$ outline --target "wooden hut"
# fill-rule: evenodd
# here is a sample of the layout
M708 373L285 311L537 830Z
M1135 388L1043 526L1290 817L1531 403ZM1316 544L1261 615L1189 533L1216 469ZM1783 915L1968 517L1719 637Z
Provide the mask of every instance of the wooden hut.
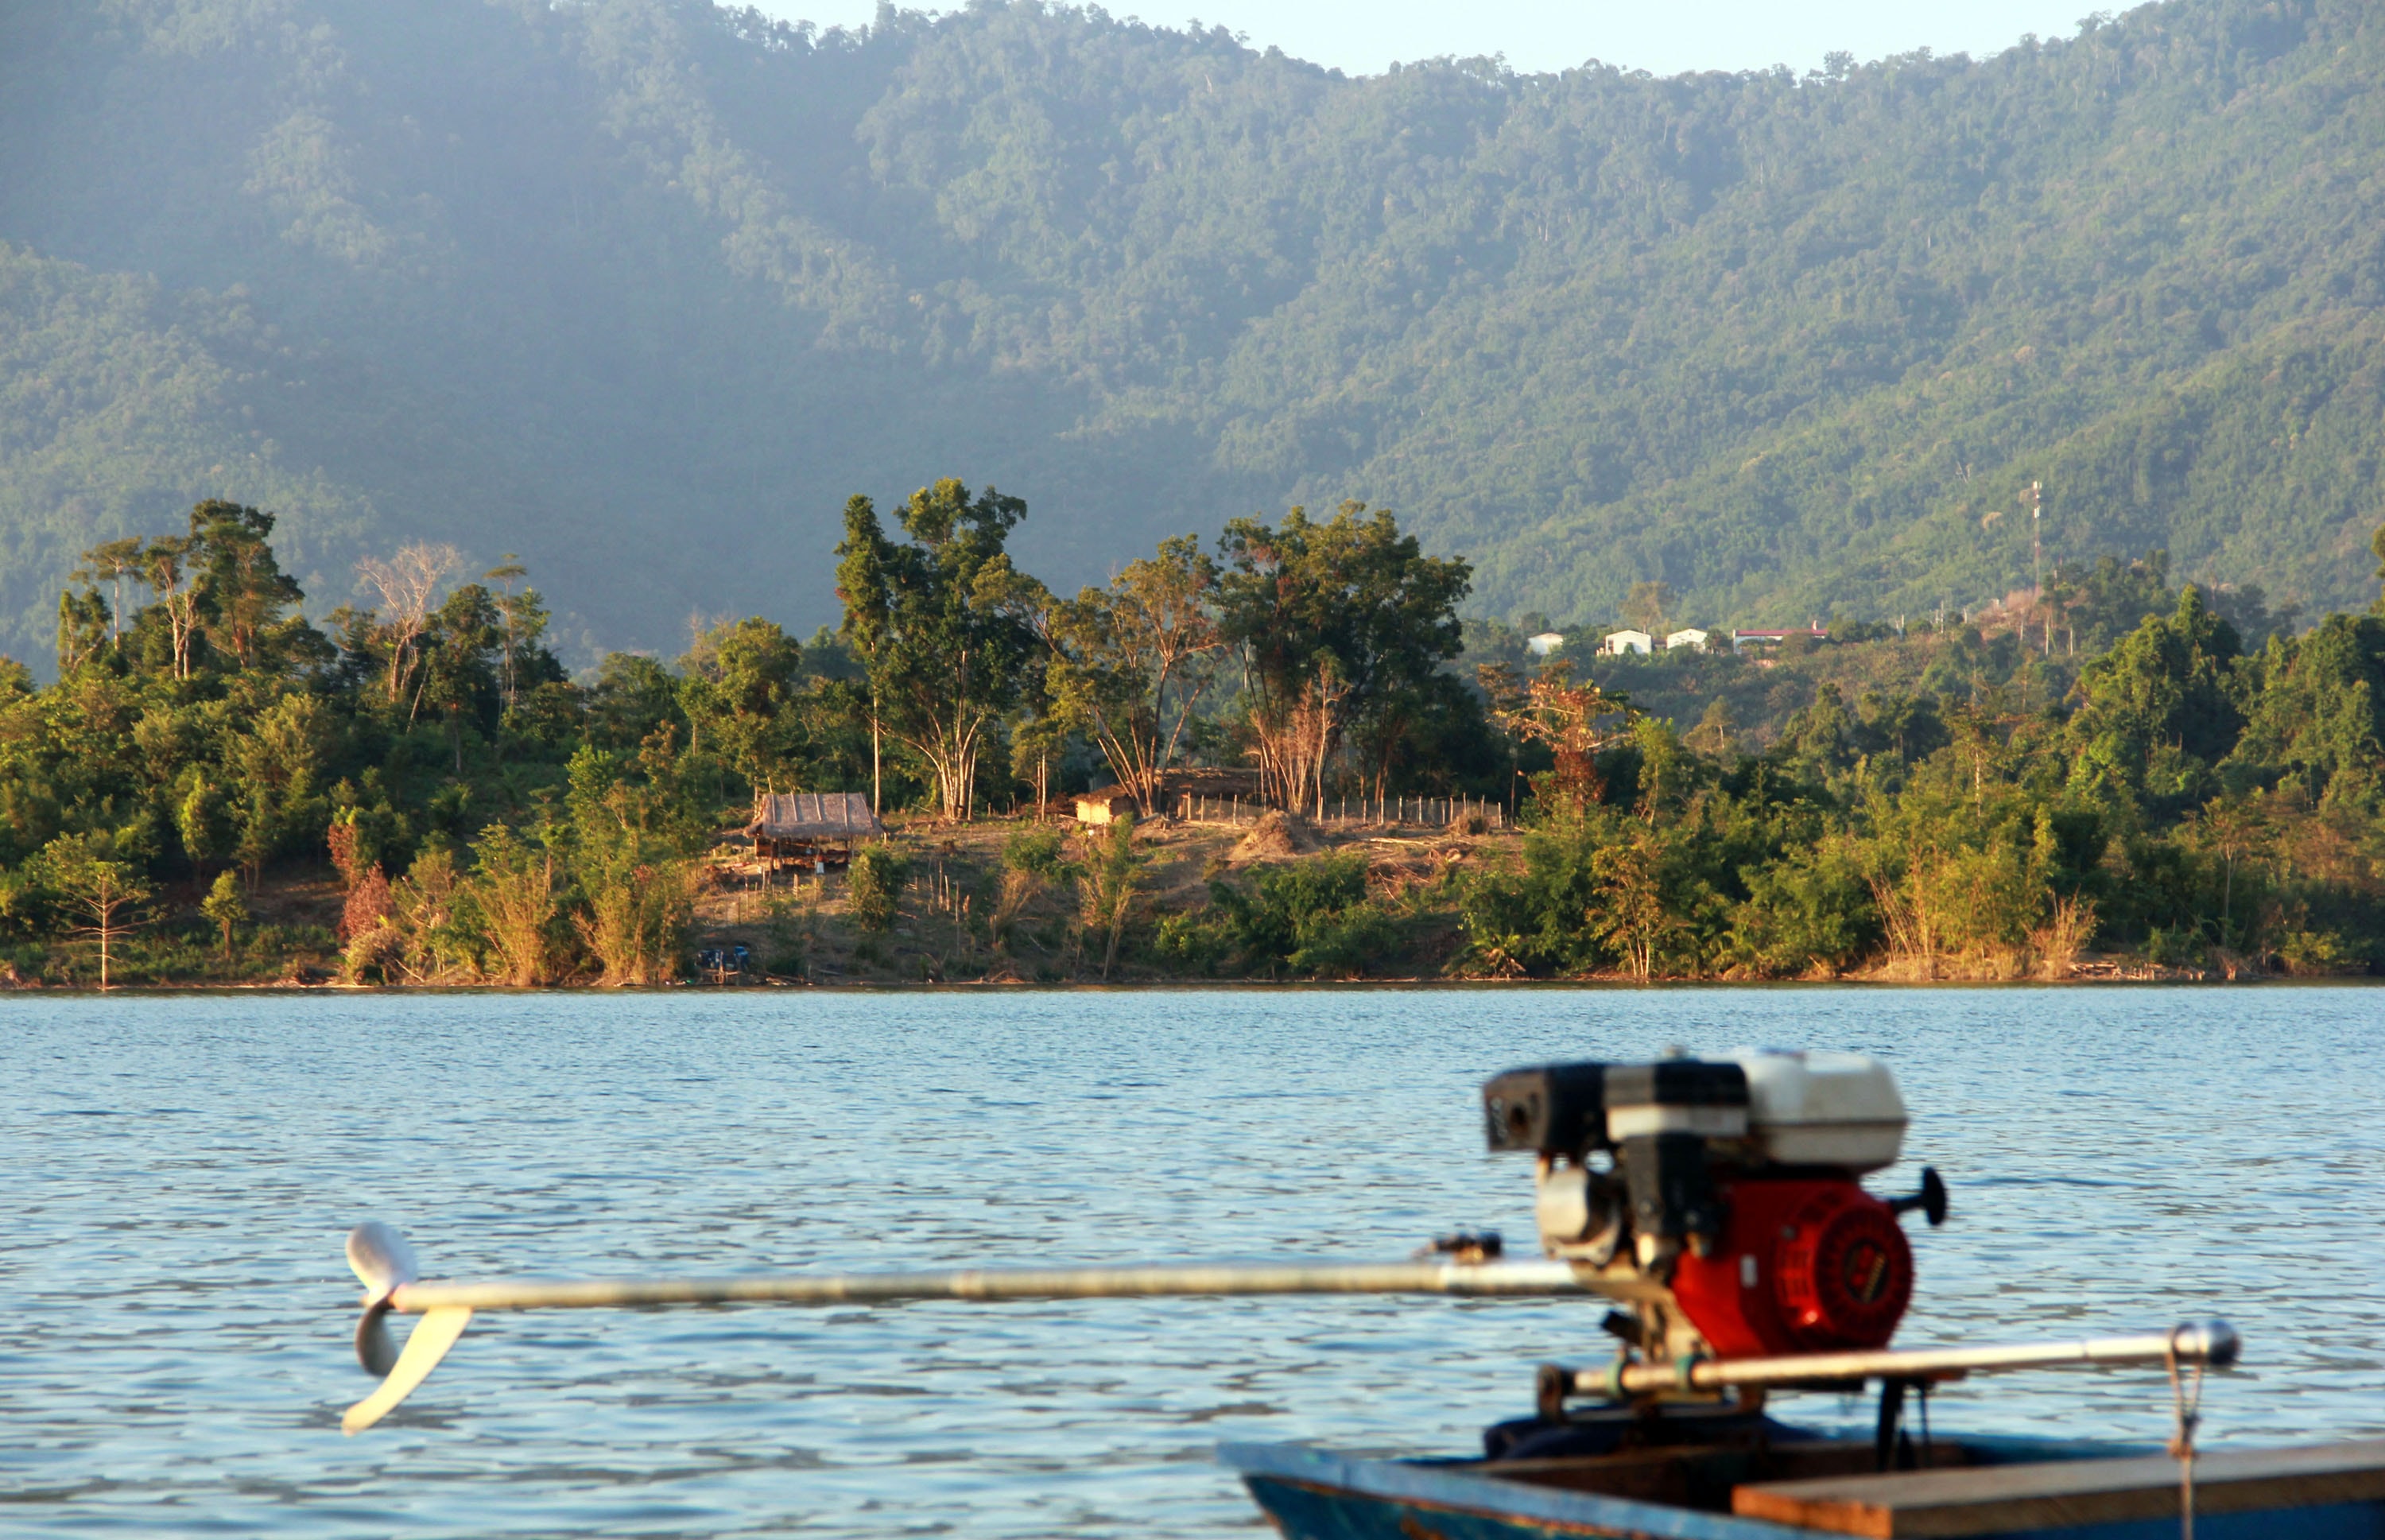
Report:
M1139 812L1139 805L1133 794L1122 784L1114 784L1080 794L1074 799L1074 816L1079 822L1095 826L1107 826L1121 817L1133 816Z
M846 865L857 841L884 835L884 828L871 810L868 795L860 793L757 794L754 815L745 831L754 838L755 856L775 870L784 862L818 867Z
M1254 770L1217 768L1179 768L1163 772L1155 809L1159 816L1178 815L1188 797L1216 801L1234 799L1255 806L1261 783ZM1122 785L1110 785L1081 794L1075 798L1075 818L1081 823L1104 827L1120 817L1140 815L1134 794Z

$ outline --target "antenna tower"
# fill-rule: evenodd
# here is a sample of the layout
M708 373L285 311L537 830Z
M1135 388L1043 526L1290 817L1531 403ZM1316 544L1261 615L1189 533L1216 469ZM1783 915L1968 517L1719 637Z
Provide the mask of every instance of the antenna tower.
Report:
M2024 495L2031 509L2032 567L2032 604L2043 610L2042 533L2042 501L2041 482L2033 480ZM2045 629L2044 646L2047 656L2051 654L2051 615L2044 615L2042 620ZM2022 639L2025 647L2025 632Z
M2042 566L2041 531L2042 527L2042 482L2033 480L2029 487L2022 495L2029 501L2031 510L2033 580L2033 594L2042 598Z

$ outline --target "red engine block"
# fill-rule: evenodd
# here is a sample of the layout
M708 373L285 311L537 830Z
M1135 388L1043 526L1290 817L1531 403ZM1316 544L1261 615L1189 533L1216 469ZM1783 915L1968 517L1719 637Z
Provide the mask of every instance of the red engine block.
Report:
M1850 1179L1742 1179L1723 1186L1729 1215L1724 1234L1704 1258L1685 1252L1678 1260L1671 1288L1682 1310L1719 1358L1885 1346L1910 1301L1915 1273L1910 1247L1893 1211Z

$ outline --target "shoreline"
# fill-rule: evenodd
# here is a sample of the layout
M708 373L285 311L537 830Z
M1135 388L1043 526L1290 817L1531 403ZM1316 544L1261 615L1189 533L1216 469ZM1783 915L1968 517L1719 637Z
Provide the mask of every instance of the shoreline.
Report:
M1961 978L1924 980L1854 977L1833 979L1678 978L1641 981L1625 976L1532 979L1393 977L1336 980L1157 979L1056 982L968 980L940 982L889 980L824 982L774 979L726 985L689 982L638 985L607 985L593 983L519 986L486 983L368 984L331 979L316 982L146 983L111 985L22 983L0 988L0 1002L14 996L167 997L216 995L445 996L467 995L726 995L784 992L850 994L1033 993L1037 994L1455 992L1483 991L1635 993L1754 990L1779 992L1845 990L1871 992L1967 990L2151 989L2193 987L2385 987L2385 980L2367 974L2226 974L2148 966L2142 972L2087 975L2057 980Z

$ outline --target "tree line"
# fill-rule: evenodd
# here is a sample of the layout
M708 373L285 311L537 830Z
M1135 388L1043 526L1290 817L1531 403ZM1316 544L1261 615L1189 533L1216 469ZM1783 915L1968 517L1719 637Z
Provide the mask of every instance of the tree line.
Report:
M273 515L223 501L199 504L182 532L96 545L59 599L56 683L0 665L0 927L20 976L180 978L263 969L308 938L274 895L312 872L336 872L343 968L359 982L653 983L683 975L705 853L762 791L867 790L878 806L946 824L1051 805L1093 781L1114 781L1145 820L1169 813L1169 775L1191 766L1242 768L1274 807L1315 813L1333 798L1423 793L1515 799L1526 829L1511 858L1470 862L1427 888L1391 892L1347 851L1210 883L1205 902L1164 916L1137 906L1130 830L1073 865L1104 972L1125 959L1180 973L1349 974L1417 969L1490 976L2059 975L2099 945L2173 964L2334 971L2376 964L2385 837L2385 613L2332 614L2298 636L2253 599L2171 584L2164 559L2071 565L1994 635L1963 623L1800 647L1809 657L1619 660L1590 679L1564 655L1531 660L1508 628L1461 620L1469 564L1429 554L1382 508L1231 520L1212 542L1183 534L1072 596L1055 594L1012 560L1022 499L945 479L891 509L852 497L834 554L842 621L802 643L762 617L699 623L677 660L618 652L575 680L548 645L548 607L516 558L473 576L452 547L420 544L358 566L360 603L312 618L272 548ZM987 946L1065 862L1038 845L972 913ZM852 880L855 920L890 923L899 855L868 852ZM1796 703L1753 734L1732 714L1750 689Z
M1236 520L1210 554L1191 535L1169 540L1105 585L1059 596L1014 565L1006 548L1024 501L949 479L917 492L883 520L866 496L849 502L836 570L843 621L804 644L758 616L699 625L676 663L619 652L575 681L547 645L548 607L517 559L471 577L453 546L418 544L357 566L368 604L342 604L315 620L272 548L273 514L221 501L200 503L180 533L114 540L91 549L57 604L57 682L44 687L11 660L0 675L0 922L35 971L49 940L89 936L99 978L131 949L148 973L204 970L206 942L229 958L239 936L261 960L290 940L251 909L269 870L331 862L345 895L339 936L351 974L363 979L653 982L682 971L700 856L760 791L868 788L875 804L961 820L1111 778L1155 814L1169 768L1196 760L1256 763L1267 796L1303 806L1354 756L1379 786L1448 785L1464 763L1410 758L1425 733L1475 733L1482 770L1492 758L1478 698L1442 667L1459 650L1466 563L1426 556L1389 513L1347 504L1330 519Z

